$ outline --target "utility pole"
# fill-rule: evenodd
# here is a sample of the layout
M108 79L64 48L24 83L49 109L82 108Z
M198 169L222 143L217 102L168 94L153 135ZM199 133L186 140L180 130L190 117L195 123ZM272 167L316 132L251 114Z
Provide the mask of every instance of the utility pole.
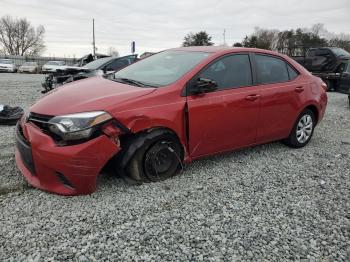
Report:
M96 56L95 52L96 50L95 43L95 27L94 18L93 21L93 56L95 60L95 54Z
M226 29L224 29L223 34L223 41L224 39L223 44L226 45Z

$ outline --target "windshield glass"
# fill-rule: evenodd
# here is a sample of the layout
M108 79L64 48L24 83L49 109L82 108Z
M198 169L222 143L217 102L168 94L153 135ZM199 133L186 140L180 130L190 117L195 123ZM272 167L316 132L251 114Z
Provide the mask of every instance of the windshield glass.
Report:
M348 52L343 49L339 48L333 48L332 50L336 56L350 56L350 54Z
M13 64L13 61L12 60L4 59L0 59L0 63L3 64Z
M37 64L34 62L27 62L22 65L24 66L34 66Z
M115 59L111 57L107 57L105 58L101 58L87 64L82 67L90 69L93 70L101 69L99 68L101 67L105 64L109 62L110 60Z
M195 66L208 57L211 53L184 51L175 51L169 50L154 55L139 61L115 73L114 77L134 80L142 83L146 85L159 87L168 85L176 81Z

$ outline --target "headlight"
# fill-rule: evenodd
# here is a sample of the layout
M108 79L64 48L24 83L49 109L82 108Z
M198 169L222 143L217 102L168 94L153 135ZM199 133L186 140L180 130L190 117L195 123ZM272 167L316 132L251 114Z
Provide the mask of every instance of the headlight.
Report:
M50 130L54 133L59 136L64 140L68 141L69 140L77 140L89 138L93 133L96 129L98 125L103 123L113 118L109 114L103 111L94 111L96 112L91 112L72 114L54 117L48 121Z

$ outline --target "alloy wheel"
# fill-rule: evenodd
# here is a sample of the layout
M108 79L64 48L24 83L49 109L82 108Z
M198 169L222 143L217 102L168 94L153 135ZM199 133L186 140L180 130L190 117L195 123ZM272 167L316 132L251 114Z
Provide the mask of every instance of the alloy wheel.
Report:
M313 128L313 120L311 116L307 114L305 114L305 115L301 117L298 123L296 131L296 136L299 143L303 144L308 141L309 138L311 137Z

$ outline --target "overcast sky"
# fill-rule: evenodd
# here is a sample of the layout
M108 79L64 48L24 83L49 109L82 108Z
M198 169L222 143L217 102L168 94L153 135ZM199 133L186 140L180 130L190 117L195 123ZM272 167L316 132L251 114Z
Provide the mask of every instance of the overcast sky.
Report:
M44 55L73 56L79 57L88 53L92 52L92 18L95 18L96 42L98 52L105 53L111 46L117 49L122 56L130 53L130 41L136 41L136 52L140 54L145 51L159 51L163 49L180 46L185 35L190 32L205 30L211 35L214 44L223 44L223 30L226 29L226 42L230 45L237 41L241 41L244 36L253 32L255 26L263 27L271 29L288 29L300 27L310 27L316 23L323 23L328 30L337 33L341 32L350 34L350 0L342 0L323 1L319 0L212 0L171 0L140 0L128 1L122 0L86 1L76 0L0 0L0 17L7 14L16 17L26 17L35 26L42 24L46 30L45 39L47 47Z

